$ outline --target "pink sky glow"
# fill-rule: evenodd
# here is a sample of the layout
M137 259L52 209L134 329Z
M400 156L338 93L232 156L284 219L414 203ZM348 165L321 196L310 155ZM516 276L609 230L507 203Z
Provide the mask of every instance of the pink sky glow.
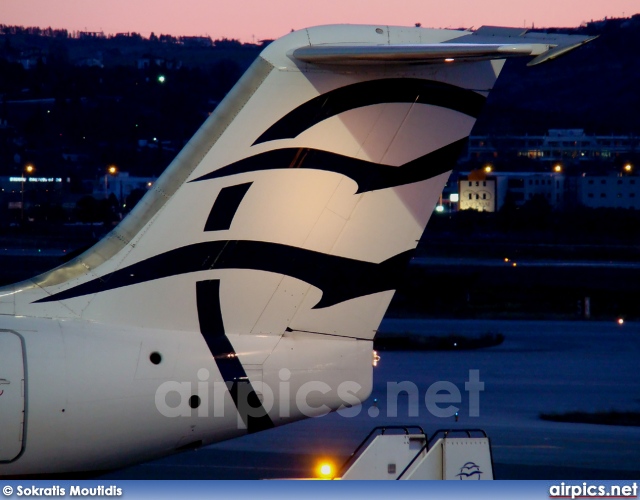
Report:
M175 35L208 35L215 39L224 37L239 39L244 42L280 37L290 31L316 25L340 23L362 24L412 25L419 22L425 27L459 28L486 25L530 27L533 22L536 27L564 26L575 27L586 21L601 19L605 17L628 17L640 11L640 1L634 0L437 0L251 0L0 0L0 24L62 28L70 30L102 31L106 34L135 31L147 36L151 32Z

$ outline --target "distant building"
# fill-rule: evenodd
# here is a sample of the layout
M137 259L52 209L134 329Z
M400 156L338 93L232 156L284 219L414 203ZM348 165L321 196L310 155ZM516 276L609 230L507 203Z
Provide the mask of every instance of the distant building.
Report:
M500 202L504 203L507 196L519 207L536 196L542 197L548 202L551 207L560 208L567 202L567 188L565 176L561 173L554 173L502 173L496 174L501 180L501 185L502 189Z
M0 176L0 192L5 193L20 193L26 190L34 189L34 186L41 185L46 185L47 190L53 188L57 189L61 188L63 184L70 182L71 179L59 177L42 177L34 175L29 175L19 176Z
M93 32L89 31L79 31L76 36L80 39L95 38L105 38L104 32L100 31Z
M64 192L65 188L70 182L70 178L52 177L42 177L34 175L16 176L0 176L0 220L5 217L1 214L6 214L7 210L14 213L13 218L18 218L19 211L23 209L28 209L32 207L39 194L45 193L57 196Z
M180 36L179 41L186 47L213 47L214 43L210 37L196 36Z
M543 162L553 163L562 162L578 162L592 160L611 161L623 155L640 152L640 136L628 135L587 135L583 129L549 129L546 135L534 136L525 135L521 136L501 135L471 136L469 142L467 160L492 161L501 157L522 157Z
M119 172L115 175L111 175L107 174L101 177L93 183L93 191L92 196L97 199L101 199L108 198L112 193L119 201L124 201L133 191L137 189L146 191L152 188L158 178L154 177L144 177L130 176L128 172Z
M565 181L565 177L562 173L496 172L489 174L479 171L474 171L467 174L461 174L458 180L459 196L459 210L471 209L490 212L499 211L509 198L516 206L521 206L535 196L542 196L553 208L561 208L567 201L567 187Z
M0 176L0 225L12 220L22 218L25 213L29 213L41 206L56 205L69 212L75 209L79 200L89 195L98 200L104 200L115 196L122 209L131 209L125 205L131 202L130 195L134 195L133 202L137 201L138 197L154 187L157 177L137 177L131 176L126 172L119 172L114 175L104 175L96 179L76 180L74 183L70 177L43 177L36 174L30 175Z
M593 208L607 207L616 208L627 208L640 209L640 178L632 176L623 176L584 176L578 178L577 187L578 200L582 205Z
M493 212L498 210L497 199L496 178L493 176L486 176L483 178L471 175L459 178L459 210L464 210L471 209L481 211Z
M491 212L500 210L508 199L518 207L537 196L545 199L553 209L559 209L569 206L580 205L593 208L624 208L640 210L640 177L622 174L615 176L566 176L562 173L494 172L487 174L481 171L474 171L466 174L462 172L458 178L459 210L471 209Z

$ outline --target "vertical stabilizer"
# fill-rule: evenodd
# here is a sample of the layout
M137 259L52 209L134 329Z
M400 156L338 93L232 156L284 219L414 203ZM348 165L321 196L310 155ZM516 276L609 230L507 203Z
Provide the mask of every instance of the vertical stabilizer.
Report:
M466 33L437 30L338 26L316 28L293 33L271 44L157 182L154 189L119 227L102 243L73 262L38 278L24 292L7 297L21 313L46 316L76 316L90 320L164 329L199 330L195 282L215 279L220 281L220 303L226 331L239 334L280 334L289 330L371 339L390 301L402 271L422 233L444 185L504 61L484 60L459 64L370 64L353 68L345 65L307 63L293 55L297 48L346 43L375 47L379 44L438 44Z

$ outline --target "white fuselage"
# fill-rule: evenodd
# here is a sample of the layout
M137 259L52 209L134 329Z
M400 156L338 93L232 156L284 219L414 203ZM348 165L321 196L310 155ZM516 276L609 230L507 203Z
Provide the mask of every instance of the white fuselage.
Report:
M21 422L24 403L24 420L13 435L2 434L4 440L13 440L10 447L4 442L0 452L15 456L0 456L0 475L15 475L106 470L162 456L178 451L243 435L247 430L200 332L179 332L124 328L72 320L63 321L15 317L2 319L1 335L20 336L24 347L24 402L0 407L3 422ZM276 425L305 417L294 402L304 382L321 381L332 389L323 395L324 386L308 385L302 392L311 414L337 408L336 387L346 380L355 380L363 387L358 396L364 398L370 391L370 383L348 366L359 366L371 358L371 342L350 340L320 341L301 334L289 337L269 336L248 338L245 369L257 391L265 394L265 407L270 406L272 419ZM15 359L16 353L10 349L0 351L0 371L9 364L4 357ZM340 345L345 342L361 344L346 360ZM9 400L10 386L18 390L21 384L15 379L5 386L0 402ZM281 356L289 358L290 378L280 374ZM196 395L202 401L197 409L189 407L189 397ZM235 338L236 351L242 352L243 339ZM273 402L269 401L269 388L274 392ZM0 379L9 377L0 372Z

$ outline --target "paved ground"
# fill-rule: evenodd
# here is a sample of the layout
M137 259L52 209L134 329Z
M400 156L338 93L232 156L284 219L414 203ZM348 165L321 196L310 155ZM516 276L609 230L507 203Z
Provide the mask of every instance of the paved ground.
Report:
M411 260L411 264L415 266L450 266L455 265L479 267L522 267L551 268L580 268L591 269L596 268L613 269L640 269L640 262L631 262L592 260L548 260L524 258L520 259L480 258L456 257L416 257Z

